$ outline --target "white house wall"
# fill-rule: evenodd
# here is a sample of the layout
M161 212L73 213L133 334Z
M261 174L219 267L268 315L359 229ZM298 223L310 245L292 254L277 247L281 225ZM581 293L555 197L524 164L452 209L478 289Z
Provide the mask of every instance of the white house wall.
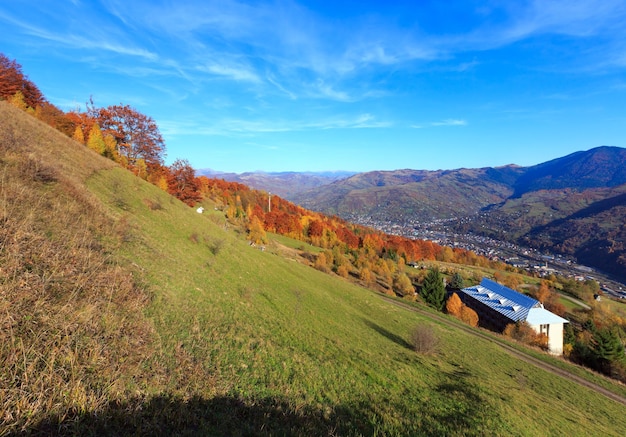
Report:
M549 324L548 344L548 348L550 353L554 355L563 355L563 340L564 324L562 323ZM540 333L540 325L530 325L535 332Z

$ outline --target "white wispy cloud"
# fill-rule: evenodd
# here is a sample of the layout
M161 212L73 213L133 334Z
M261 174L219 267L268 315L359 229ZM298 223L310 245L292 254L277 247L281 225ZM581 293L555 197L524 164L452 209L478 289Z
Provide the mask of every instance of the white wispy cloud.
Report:
M254 70L248 66L240 65L231 65L216 63L210 63L202 67L198 67L198 70L237 81L260 83L260 79Z
M388 66L419 58L433 58L434 51L417 40L410 32L397 30L380 21L361 23L355 19L343 26L323 18L296 2L262 2L248 4L232 1L206 1L194 3L146 4L141 5L136 2L122 2L111 0L111 9L128 21L132 17L154 33L164 33L183 42L186 50L191 52L190 62L209 57L230 57L236 52L240 56L247 56L249 66L255 66L254 74L242 76L228 65L213 70L235 80L256 78L266 80L269 85L281 84L281 91L289 90L289 96L310 94L310 83L317 84L317 96L339 101L355 100L358 96L349 93L350 84L341 81L360 75L371 66ZM259 74L258 71L270 71L271 75ZM334 86L328 85L331 78Z
M462 119L447 119L445 120L431 123L433 127L434 126L463 126L467 125L467 121Z
M346 91L337 90L333 88L330 84L326 83L320 77L316 82L313 88L315 90L311 95L315 97L322 97L327 98L331 100L342 102L348 102L354 100Z
M295 100L298 99L298 95L295 93L286 88L281 84L275 76L275 75L270 72L266 72L266 80L282 93L288 96L291 100Z
M469 123L463 119L444 119L446 120L435 121L422 124L415 124L411 125L412 128L419 129L431 127L460 126L465 126Z
M88 50L93 57L101 50L117 56L115 62L105 58L101 66L120 75L147 78L175 75L184 79L171 88L181 86L180 95L208 93L209 81L216 79L233 82L235 86L248 85L255 95L249 98L257 104L256 98L301 100L308 99L349 104L401 93L398 87L386 87L371 79L399 72L408 75L436 69L462 73L486 65L475 52L499 49L526 39L555 34L576 38L603 37L596 48L580 54L597 62L577 62L583 68L625 68L626 64L622 25L626 20L626 3L622 0L537 0L487 3L480 11L481 19L474 18L457 33L428 33L421 25L418 13L402 24L394 17L384 15L384 7L376 14L355 14L339 21L334 17L325 17L303 4L291 0L247 2L231 0L200 0L181 2L134 0L101 0L111 19L104 24L95 12L102 12L85 1L76 5L77 17L72 19L73 26L46 25L45 20L27 21L0 11L0 19L10 22L24 34L66 48ZM467 125L465 120L452 119L414 125L415 128ZM57 23L63 23L60 12L56 12ZM210 89L213 96L221 91Z
M387 121L381 121L376 119L373 115L369 114L362 114L354 120L351 127L354 128L384 128L391 127L394 123Z
M310 120L264 119L250 120L235 118L223 118L219 120L210 122L197 120L193 121L167 120L159 121L161 132L166 136L192 135L223 136L251 136L259 134L265 134L300 131L308 131L342 129L369 129L386 128L392 126L392 122L378 120L372 115L367 113L347 117L339 116Z
M527 39L543 35L556 34L582 38L603 35L609 40L624 32L614 30L623 28L623 23L626 18L626 4L621 0L532 0L506 3L501 3L498 8L488 12L483 23L462 34L445 36L440 38L437 45L443 50L453 53L476 50L486 50L495 49ZM498 19L489 19L491 16L502 16Z
M40 39L47 42L51 42L62 46L80 50L87 49L93 49L109 51L117 54L138 57L153 61L158 60L158 54L125 41L117 40L98 27L93 27L90 32L85 32L88 36L70 31L52 31L42 27L34 25L3 13L2 18L10 22L21 30L23 34Z
M524 12L517 20L512 28L512 35L524 36L541 32L556 33L577 36L587 36L598 33L603 33L616 25L624 25L622 20L626 11L626 6L622 0L554 0L550 1L534 0L525 8Z
M399 26L393 18L379 15L352 16L341 22L333 21L294 1L248 3L230 0L208 0L184 2L169 2L106 0L104 4L108 12L117 18L120 26L96 37L99 27L95 21L84 23L89 32L82 34L68 32L55 34L21 21L20 26L34 35L78 48L99 48L123 55L136 56L155 62L159 57L156 52L145 48L130 37L123 27L133 28L135 36L147 33L149 38L165 35L181 42L180 49L190 54L188 65L180 67L188 70L208 55L227 58L235 52L248 57L247 68L220 62L207 66L212 73L237 81L266 82L270 85L280 83L290 96L303 94L298 90L320 78L326 85L332 77L335 84L332 88L320 87L320 96L326 95L331 100L353 100L358 97L350 93L350 81L375 69L402 65L413 61L427 62L449 58L463 52L494 49L534 36L553 33L581 37L599 34L610 36L613 30L621 28L626 17L626 3L622 0L537 0L486 4L481 9L482 20L475 20L475 27L458 34L429 35L420 29L418 18L412 26ZM459 71L474 67L475 61L458 65ZM273 74L273 81L259 71L269 71Z

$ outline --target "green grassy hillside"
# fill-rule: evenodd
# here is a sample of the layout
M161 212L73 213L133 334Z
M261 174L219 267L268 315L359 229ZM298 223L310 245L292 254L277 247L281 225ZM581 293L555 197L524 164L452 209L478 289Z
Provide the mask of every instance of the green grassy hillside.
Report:
M202 216L172 197L3 103L0 107L0 172L3 228L0 257L2 263L0 379L0 434L36 433L94 435L113 434L224 435L624 435L623 405L510 356L498 346L452 326L387 303L377 294L284 257L277 241L269 244L264 252L250 245L210 205ZM417 325L432 327L440 342L433 354L418 354L410 348L410 331Z

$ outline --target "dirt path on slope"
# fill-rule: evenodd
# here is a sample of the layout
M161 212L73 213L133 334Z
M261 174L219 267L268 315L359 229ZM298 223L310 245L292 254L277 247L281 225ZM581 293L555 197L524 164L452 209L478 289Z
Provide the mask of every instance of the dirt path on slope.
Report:
M506 343L483 333L474 328L453 323L446 317L431 313L395 300L381 294L381 298L397 306L437 320L449 326L453 326L473 335L497 344L510 354L530 364L579 384L603 395L610 399L620 403L626 406L626 397L620 395L599 385L585 379L568 371L552 365L514 348Z
M589 310L592 308L591 307L580 300L564 294L560 294L560 298L561 297L570 301L578 305L587 310Z

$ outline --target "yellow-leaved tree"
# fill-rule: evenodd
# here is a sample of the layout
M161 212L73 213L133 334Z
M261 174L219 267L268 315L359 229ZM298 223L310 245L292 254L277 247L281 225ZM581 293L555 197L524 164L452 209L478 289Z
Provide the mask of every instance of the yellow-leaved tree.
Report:
M105 151L105 144L103 136L100 128L98 124L94 123L90 131L89 136L87 143L88 147L96 152L101 155L104 155Z
M260 220L256 215L253 215L249 222L248 227L248 237L251 242L255 244L262 244L266 243L267 239L266 237L266 233Z
M76 127L72 138L76 141L84 145L85 144L85 140L83 131L81 127L82 126L77 125Z
M413 296L415 292L415 289L409 277L404 273L399 273L394 279L394 289L398 292L403 296Z

